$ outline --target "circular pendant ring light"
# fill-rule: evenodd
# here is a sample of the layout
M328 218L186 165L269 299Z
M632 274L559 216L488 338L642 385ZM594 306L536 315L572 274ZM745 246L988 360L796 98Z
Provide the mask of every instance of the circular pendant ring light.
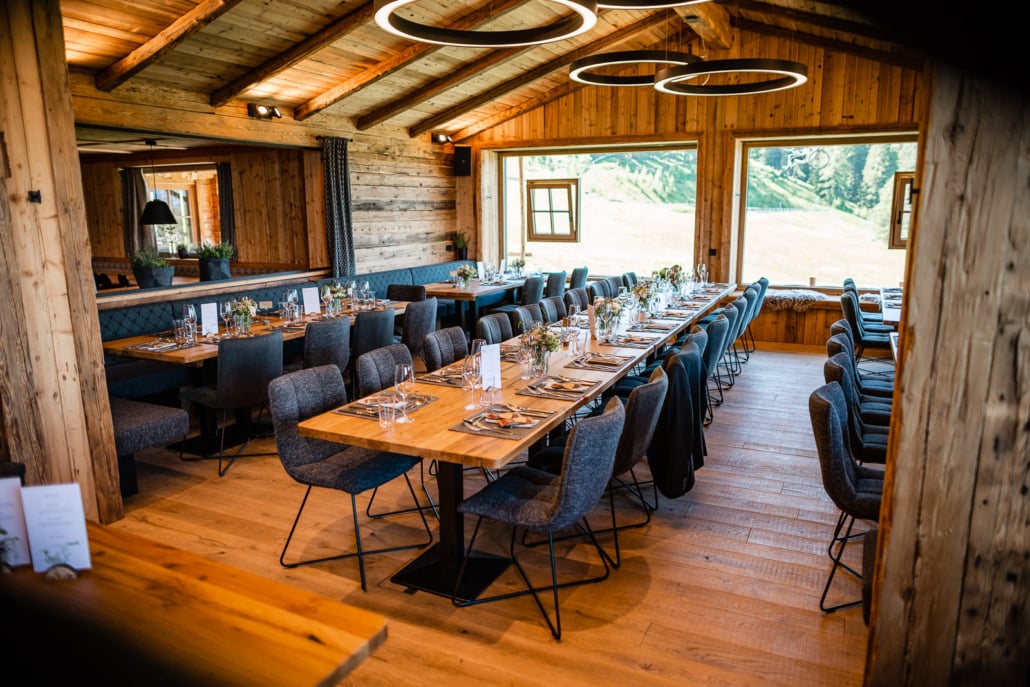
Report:
M599 68L633 64L650 63L677 66L683 66L698 62L702 59L694 54L659 50L631 50L619 52L597 54L574 61L570 66L569 76L573 80L584 84L614 86L653 86L655 82L655 74L635 75L609 75L590 71Z
M699 4L712 1L710 0L670 0L666 1L660 0L603 0L596 5L600 9L616 9L639 10L662 9Z
M661 92L677 95L715 96L724 95L741 95L767 93L803 85L807 80L807 67L803 64L788 60L753 58L740 58L697 62L688 65L671 67L659 70L654 77L655 88ZM753 73L779 75L768 80L735 84L693 84L685 82L715 74L728 74L731 73Z
M570 38L590 30L595 26L597 18L597 0L545 0L571 10L574 14L543 26L528 29L497 31L455 30L423 24L397 16L395 12L402 7L413 4L418 0L375 0L375 22L383 29L395 35L415 41L448 46L490 48L531 46Z

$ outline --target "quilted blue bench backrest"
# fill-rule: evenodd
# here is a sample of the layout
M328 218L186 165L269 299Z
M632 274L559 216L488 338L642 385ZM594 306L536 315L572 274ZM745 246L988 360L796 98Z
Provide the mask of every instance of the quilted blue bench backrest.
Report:
M469 260L458 260L449 262L427 265L423 265L411 268L413 283L418 284L425 284L448 281L450 278L450 273L456 270L461 264L469 264L475 266L475 261Z
M173 309L168 302L135 306L131 306L99 311L99 317L102 340L106 341L153 333L171 329L173 318Z

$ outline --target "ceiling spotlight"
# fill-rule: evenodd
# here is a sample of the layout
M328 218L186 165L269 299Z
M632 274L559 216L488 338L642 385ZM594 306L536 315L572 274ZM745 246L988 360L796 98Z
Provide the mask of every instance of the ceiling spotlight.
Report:
M435 132L430 134L430 139L432 143L439 144L452 143L453 141L452 137L445 133L439 132Z
M269 120L282 117L280 110L275 106L262 103L248 103L247 109L248 116L258 119Z

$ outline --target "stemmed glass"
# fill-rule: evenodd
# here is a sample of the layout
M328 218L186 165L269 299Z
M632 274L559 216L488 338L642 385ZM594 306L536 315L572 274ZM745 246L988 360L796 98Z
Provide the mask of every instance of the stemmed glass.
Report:
M475 390L481 386L479 357L475 355L469 355L465 357L462 368L462 390L470 392L469 402L463 407L467 410L473 410L478 409L480 405L475 396Z
M413 366L408 363L402 363L395 366L394 386L401 398L402 412L401 416L394 420L398 423L409 423L414 421L407 415L407 396L414 390L415 380Z
M697 266L697 270L698 280L700 282L700 286L703 288L707 286L707 268L705 264L702 263Z
M523 333L520 337L520 344L518 350L518 361L521 366L521 371L520 380L528 380L532 378L532 364L534 355L532 337L529 333Z
M331 305L333 298L331 287L329 285L325 285L322 290L321 299L325 307L327 317L331 317L333 313L331 311Z
M220 303L220 315L225 325L226 336L230 335L231 328L230 326L233 316L233 303L230 301L224 301Z

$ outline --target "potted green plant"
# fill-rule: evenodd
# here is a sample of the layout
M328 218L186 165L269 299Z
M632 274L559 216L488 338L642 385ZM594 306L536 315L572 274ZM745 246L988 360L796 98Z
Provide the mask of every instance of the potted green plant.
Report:
M131 265L136 282L140 289L171 286L175 267L170 264L155 251L141 250L134 255L131 260Z
M229 262L235 251L232 245L224 242L217 244L206 242L197 249L196 254L199 260L199 275L200 281L208 281L221 280L230 278Z
M189 254L189 246L184 243L178 243L176 247L177 254L180 259L184 259L188 258Z
M468 241L464 233L459 231L454 231L451 235L451 239L455 250L457 259L462 260L467 259Z

